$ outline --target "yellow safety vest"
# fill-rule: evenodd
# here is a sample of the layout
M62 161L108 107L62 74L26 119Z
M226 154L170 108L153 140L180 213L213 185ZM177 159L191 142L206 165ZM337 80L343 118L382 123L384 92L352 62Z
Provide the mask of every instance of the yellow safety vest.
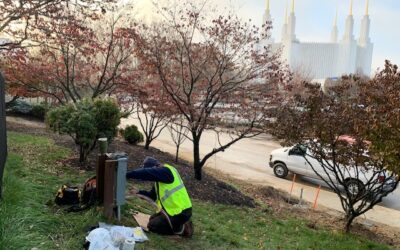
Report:
M158 208L158 213L163 209L171 216L178 215L184 210L192 207L191 201L188 194L183 182L177 170L172 166L168 164L164 164L164 167L167 167L171 172L173 176L174 181L170 184L159 182L155 183L155 187L157 195L157 199L156 201Z

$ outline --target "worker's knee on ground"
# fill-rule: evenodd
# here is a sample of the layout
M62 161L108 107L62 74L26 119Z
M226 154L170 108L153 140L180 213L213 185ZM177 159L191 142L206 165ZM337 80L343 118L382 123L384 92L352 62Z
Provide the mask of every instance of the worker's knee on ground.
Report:
M160 234L167 235L173 234L171 227L166 219L161 215L156 215L151 219L149 220L148 227L149 231Z
M161 234L165 234L165 233L162 229L159 224L154 222L154 220L152 223L150 220L147 227L149 231L154 233Z
M150 219L148 223L147 227L150 231L154 231L157 227L157 225L160 223L158 223L156 218L155 220L156 215L152 215L150 218Z
M153 222L152 224L150 220L147 226L148 230L152 232L154 232L155 226Z

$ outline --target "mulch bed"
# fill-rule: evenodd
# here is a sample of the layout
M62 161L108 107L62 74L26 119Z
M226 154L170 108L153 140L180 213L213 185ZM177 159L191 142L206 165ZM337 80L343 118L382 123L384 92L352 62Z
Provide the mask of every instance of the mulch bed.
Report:
M128 154L128 169L135 169L141 166L143 159L147 156L151 156L157 159L161 162L170 164L177 167L188 191L191 197L200 200L220 204L251 207L255 207L256 203L252 198L243 194L238 190L232 186L215 178L204 172L201 181L194 180L194 170L188 162L180 161L177 165L174 161L174 156L154 148L147 150L142 146L131 145L118 138L113 141L109 147L109 152L116 152L121 151ZM7 122L7 130L52 138L55 142L58 145L70 148L75 148L75 144L69 136L59 135L47 130L43 127L37 126L31 126L25 123ZM89 157L88 165L84 166L80 165L77 158L66 159L62 161L63 164L89 171L94 171L96 164L96 155L97 149L95 149Z

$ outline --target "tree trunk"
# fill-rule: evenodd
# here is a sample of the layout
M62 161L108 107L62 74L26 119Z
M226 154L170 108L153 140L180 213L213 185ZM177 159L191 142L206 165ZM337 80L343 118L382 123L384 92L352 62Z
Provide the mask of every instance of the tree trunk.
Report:
M353 221L355 218L355 216L351 214L352 215L347 215L346 218L345 232L348 233L350 232L351 225Z
M202 179L202 167L200 159L200 150L199 143L200 141L198 137L193 136L193 144L194 148L193 149L194 159L193 163L195 175L195 179L200 180Z
M151 139L150 141L147 137L146 139L144 148L147 150L149 150L149 147L151 143Z
M93 143L90 149L90 151L94 150L97 144L97 142L98 138L96 138ZM107 141L108 142L109 142L108 138Z
M176 163L178 163L179 157L179 151L180 145L177 145L176 150L175 164Z
M7 154L7 143L6 125L5 104L5 82L3 78L1 72L0 74L0 200L2 197L2 192L3 176Z
M84 164L86 162L86 158L85 151L83 146L80 146L80 150L79 161L80 164Z

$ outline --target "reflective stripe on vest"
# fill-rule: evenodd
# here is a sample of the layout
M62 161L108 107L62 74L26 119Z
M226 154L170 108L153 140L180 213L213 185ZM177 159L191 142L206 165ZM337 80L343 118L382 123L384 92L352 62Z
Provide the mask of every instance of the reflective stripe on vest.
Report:
M159 212L163 207L169 215L172 216L176 215L180 213L185 209L192 207L192 205L186 189L182 180L177 170L170 165L166 164L163 166L166 167L170 170L174 178L174 182L169 184L160 182L155 185L157 193L157 204L159 208Z
M173 194L181 189L185 187L183 183L181 184L180 185L176 187L171 190L168 190L168 188L165 192L164 196L162 197L161 198L161 202L165 202L166 198L167 199Z

